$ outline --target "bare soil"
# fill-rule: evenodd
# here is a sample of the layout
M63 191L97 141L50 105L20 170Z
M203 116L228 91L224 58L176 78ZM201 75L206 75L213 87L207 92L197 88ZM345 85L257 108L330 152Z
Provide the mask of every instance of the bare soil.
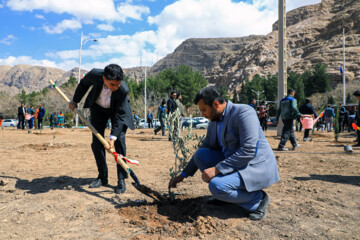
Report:
M266 190L271 199L266 218L261 221L252 221L246 218L246 213L234 205L212 206L205 204L210 195L205 182L201 181L199 173L187 179L176 189L177 199L173 202L167 200L155 201L135 189L131 183L133 179L127 179L127 192L118 196L113 189L117 181L114 161L112 155L107 155L109 170L109 186L93 189L88 188L88 184L97 176L96 164L91 149L91 132L87 129L60 129L36 131L30 134L26 131L4 128L0 132L0 239L173 239L360 239L360 171L359 164L360 148L355 148L352 154L345 153L344 146L354 144L355 135L351 133L342 133L339 142L335 143L333 133L317 132L312 135L313 142L300 142L300 148L290 152L276 152L280 172L281 180ZM165 137L154 135L151 129L138 129L127 133L128 157L141 161L138 166L130 165L142 184L168 197L169 168L174 165L174 156L171 142ZM274 129L265 133L273 149L277 147L279 140ZM297 138L301 140L304 132L296 132ZM205 134L205 130L196 130L197 134Z

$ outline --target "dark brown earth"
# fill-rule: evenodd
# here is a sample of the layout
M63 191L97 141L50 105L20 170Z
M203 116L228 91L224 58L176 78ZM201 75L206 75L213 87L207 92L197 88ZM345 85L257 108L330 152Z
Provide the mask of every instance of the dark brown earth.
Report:
M343 239L359 239L360 233L360 170L359 166L360 148L353 147L354 151L351 155L344 152L344 145L351 145L356 137L351 133L342 133L337 144L332 133L320 132L312 135L313 142L298 142L302 145L296 151L282 152L275 152L278 160L281 180L266 190L271 199L266 219L255 222L247 219L244 211L234 205L212 206L205 204L210 195L206 184L200 180L200 174L185 180L175 191L179 194L173 203L167 200L155 201L136 190L131 184L132 180L128 178L126 194L114 195L113 188L116 183L115 161L108 154L109 176L109 186L89 190L88 185L97 175L96 165L90 148L91 132L87 129L48 129L30 134L25 131L6 128L0 131L0 239ZM169 179L169 169L174 163L174 156L171 143L164 137L153 135L152 129L129 131L127 137L128 157L141 161L138 166L131 166L142 183L166 196ZM270 130L265 134L272 147L276 148L279 141L275 130ZM205 130L197 130L197 134L205 134ZM302 133L296 132L298 139L302 139Z

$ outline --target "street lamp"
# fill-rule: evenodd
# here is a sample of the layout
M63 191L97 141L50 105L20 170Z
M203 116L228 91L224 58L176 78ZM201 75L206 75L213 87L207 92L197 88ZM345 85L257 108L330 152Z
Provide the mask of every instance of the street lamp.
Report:
M257 93L257 108L258 106L259 98L260 94L264 93L264 91L259 92L261 91L256 91L252 90L256 95Z
M80 83L80 78L81 80L80 76L81 72L80 74L81 68L81 62L82 46L84 45L88 42L90 41L97 42L97 39L86 39L84 42L83 36L83 32L81 32L80 46L79 53L79 62L78 79L78 83ZM77 113L75 118L76 122L76 128L78 128L78 115Z

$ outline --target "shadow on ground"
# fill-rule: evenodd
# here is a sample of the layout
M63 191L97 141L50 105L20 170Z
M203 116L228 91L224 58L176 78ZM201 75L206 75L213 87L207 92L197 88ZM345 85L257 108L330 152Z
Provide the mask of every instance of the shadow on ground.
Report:
M310 177L294 177L295 180L306 181L313 180L317 180L330 182L335 183L348 184L358 186L360 186L360 176L351 176L333 175L321 175L311 174Z

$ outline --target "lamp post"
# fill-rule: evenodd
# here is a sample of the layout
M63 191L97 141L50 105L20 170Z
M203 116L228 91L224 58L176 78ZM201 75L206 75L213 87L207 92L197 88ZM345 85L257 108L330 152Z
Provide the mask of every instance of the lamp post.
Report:
M256 95L257 93L257 101L256 99L257 103L257 108L258 106L259 98L260 94L264 93L264 91L256 91L252 90Z
M83 32L81 32L80 46L79 53L79 62L78 79L78 83L80 83L81 75L80 77L81 72L80 74L81 68L81 62L82 46L84 45L88 42L90 41L97 42L97 39L88 39L84 41L83 36ZM76 124L76 128L78 128L78 114L76 114L75 118Z
M343 37L342 42L339 39L335 38L341 45L342 43L343 52L343 65L344 66L340 67L340 73L342 74L343 88L343 105L347 104L346 103L346 84L345 67L345 30L343 27Z

